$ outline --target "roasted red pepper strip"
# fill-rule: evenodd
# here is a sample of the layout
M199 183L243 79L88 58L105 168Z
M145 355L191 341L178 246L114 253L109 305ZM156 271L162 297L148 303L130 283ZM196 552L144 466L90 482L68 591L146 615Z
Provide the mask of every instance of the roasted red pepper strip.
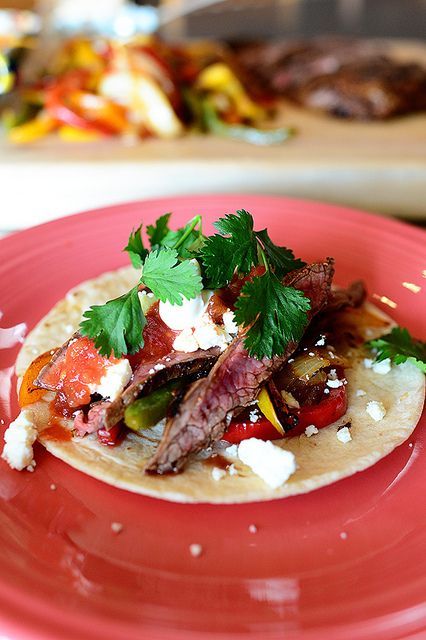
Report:
M257 438L263 440L270 440L282 438L282 436L266 418L260 417L257 422L253 423L247 419L244 421L240 421L236 419L231 422L223 437L224 440L232 444L237 444L246 439L251 438Z
M119 423L113 427L109 430L105 429L100 429L97 431L98 439L100 443L106 446L113 446L117 445L121 438L122 434L122 429L120 423Z
M308 425L314 425L319 429L325 427L334 422L344 415L347 409L347 398L346 387L344 385L336 389L330 389L330 393L318 404L309 406L305 406L294 412L298 417L298 422L297 426L286 432L285 436L289 437L302 434ZM243 440L254 437L264 440L269 440L278 439L282 437L270 422L265 417L260 417L257 422L251 423L247 418L246 420L236 419L231 422L227 431L224 435L223 439L233 444L237 444Z
M60 122L80 129L96 131L108 135L112 135L122 132L127 125L124 108L103 97L87 91L88 75L84 72L72 72L46 89L46 98L45 107L50 116Z

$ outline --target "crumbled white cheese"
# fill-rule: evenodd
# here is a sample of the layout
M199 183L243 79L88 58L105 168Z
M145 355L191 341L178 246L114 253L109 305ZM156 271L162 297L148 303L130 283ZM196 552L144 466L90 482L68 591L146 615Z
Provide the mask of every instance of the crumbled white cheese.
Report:
M338 388L344 385L344 381L342 380L337 380L339 379L333 380L333 379L331 380L327 380L326 384L327 384L328 387L333 388Z
M37 430L34 424L34 416L32 411L28 409L23 409L16 419L9 426L4 435L5 443L2 454L2 458L8 463L11 468L19 470L26 469L33 472L35 465L32 446L37 438Z
M330 391L327 387L325 388L324 389L324 394L329 394L330 392Z
M251 423L256 423L259 419L259 414L257 410L252 410L249 414L249 419Z
M361 389L358 389L356 392L356 397L361 397L366 396L366 394L365 390Z
M242 462L250 467L254 473L258 475L272 488L277 488L287 481L291 474L295 473L296 467L295 457L292 452L282 449L274 444L270 441L265 441L255 438L250 438L241 442L238 447L238 456Z
M203 551L203 549L201 545L197 543L193 543L189 545L189 549L191 556L195 557L193 558L200 557Z
M213 292L205 290L196 299L189 301L184 300L182 306L160 303L160 315L165 323L171 328L180 332L176 337L173 344L174 350L190 353L200 349L207 350L213 347L218 347L223 351L232 340L238 328L233 321L234 316L231 311L224 312L224 325L216 325L207 311L208 302Z
M385 375L391 371L391 362L390 358L387 358L380 362L375 362L372 366L372 370L376 373L381 375Z
M325 344L325 336L323 335L322 334L315 344L315 346L324 346Z
M194 330L194 337L196 340L200 349L207 350L213 347L220 347L221 351L225 349L231 340L224 328L214 323L209 315L205 314Z
M182 330L176 337L173 343L174 350L187 353L191 353L198 350L198 343L195 337L191 328Z
M338 388L342 386L346 383L345 379L340 380L338 379L336 369L331 369L327 377L328 378L326 383L328 387L333 388Z
M226 471L217 467L214 467L212 470L212 476L215 481L219 481L220 480L226 475Z
M118 534L123 530L123 524L119 522L112 522L111 525L111 529L113 533Z
M386 410L382 402L373 400L373 401L368 402L366 407L366 411L370 416L373 420L378 421L382 420L386 414Z
M339 441L343 443L346 443L352 440L352 439L349 428L346 426L337 431L336 436Z
M91 394L97 393L104 398L108 398L112 401L118 398L130 380L132 375L132 370L129 361L126 359L121 359L118 363L109 365L107 367L105 373L101 378L99 383L95 384L88 384Z
M310 352L307 354L311 357L315 356L315 353L314 352Z
M238 455L238 445L234 444L227 447L224 452L227 456L233 457L237 457Z
M167 366L161 363L157 363L159 364L154 365L154 369L155 371L159 371L165 369L166 367Z
M318 428L314 425L308 425L305 430L305 434L308 438L318 433L319 432Z
M238 333L238 326L235 321L235 317L234 313L230 310L227 310L227 311L223 313L223 322L225 329L229 335L234 335Z
M371 369L373 364L373 359L368 358L364 358L364 367L368 369Z

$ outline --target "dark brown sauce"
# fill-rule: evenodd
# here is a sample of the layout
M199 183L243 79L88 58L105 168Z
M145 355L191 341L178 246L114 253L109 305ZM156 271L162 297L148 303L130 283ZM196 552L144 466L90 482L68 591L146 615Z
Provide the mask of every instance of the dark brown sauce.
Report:
M206 466L209 466L225 470L229 467L231 463L223 456L219 454L215 454L210 457L205 459L203 462Z

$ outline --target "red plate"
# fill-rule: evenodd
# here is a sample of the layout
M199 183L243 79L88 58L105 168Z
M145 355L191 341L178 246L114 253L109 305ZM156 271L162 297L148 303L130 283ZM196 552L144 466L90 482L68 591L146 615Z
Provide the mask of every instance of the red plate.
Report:
M423 456L426 432L424 419L410 439L373 468L308 495L270 502L234 506L178 505L113 489L76 471L38 448L36 474L13 472L2 462L0 468L0 636L31 639L126 640L140 639L245 638L303 640L426 638L426 595L425 508L426 466ZM226 195L155 200L122 205L69 217L19 233L1 241L0 294L3 327L26 321L30 329L69 288L83 280L127 262L122 252L129 230L142 220L147 224L166 211L173 211L175 225L200 212L205 216L207 232L211 222L225 212L244 207L254 214L258 229L267 225L274 240L290 246L307 260L335 256L338 282L345 284L352 278L365 278L371 293L386 296L398 305L391 314L416 335L425 339L425 233L401 223L330 205L266 197ZM7 375L2 371L2 419L9 420ZM9 369L16 358L17 348L0 351L1 370ZM190 543L202 544L203 554L194 559L189 552ZM402 285L404 281L424 287L417 295ZM124 524L119 535L110 530L112 521ZM13 390L10 410L13 417L18 410ZM249 524L256 524L258 533L249 533Z

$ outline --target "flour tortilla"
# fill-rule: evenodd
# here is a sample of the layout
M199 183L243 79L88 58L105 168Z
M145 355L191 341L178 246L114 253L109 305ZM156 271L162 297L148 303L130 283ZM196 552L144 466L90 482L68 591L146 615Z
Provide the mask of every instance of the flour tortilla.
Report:
M212 477L213 466L204 462L202 454L194 457L187 465L183 473L160 476L143 474L144 463L152 454L161 436L161 425L149 430L142 437L130 432L117 447L107 447L98 443L96 434L63 442L50 440L42 434L49 417L48 402L52 395L47 393L44 400L31 405L40 441L51 453L80 471L114 486L138 493L180 502L236 503L272 499L304 493L332 483L369 467L389 453L408 438L413 431L421 415L425 393L424 375L410 363L393 367L387 375L380 375L365 367L363 360L368 354L361 350L353 351L353 366L347 369L349 408L347 414L338 421L309 438L303 435L273 442L295 454L298 469L286 483L278 489L273 490L240 461L231 459L237 472L234 476L227 473L218 481ZM64 343L77 328L84 310L92 304L101 304L124 293L137 282L137 272L130 267L111 272L81 284L66 295L28 335L17 359L16 371L20 381L28 365L39 355ZM366 329L366 339L388 331L393 322L375 307L367 303L365 311L380 320ZM381 401L386 409L386 416L376 423L365 411L367 402L372 400ZM344 444L336 438L338 427L350 421L352 441ZM360 388L366 392L365 396L356 395ZM378 328L382 321L389 322L388 326Z

